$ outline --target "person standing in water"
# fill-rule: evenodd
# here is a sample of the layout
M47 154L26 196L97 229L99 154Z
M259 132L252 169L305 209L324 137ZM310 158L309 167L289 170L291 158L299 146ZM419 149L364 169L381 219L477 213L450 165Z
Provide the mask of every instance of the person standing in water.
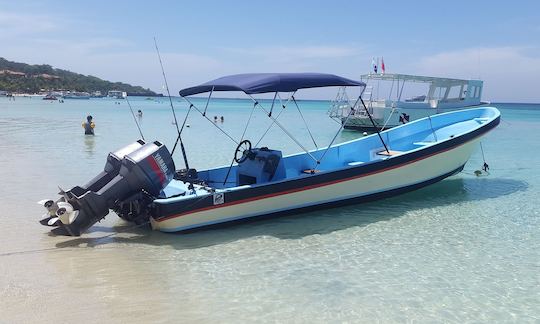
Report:
M94 135L94 132L95 124L92 119L93 119L91 115L88 115L87 117L87 121L82 123L82 127L83 127L85 131L85 135Z

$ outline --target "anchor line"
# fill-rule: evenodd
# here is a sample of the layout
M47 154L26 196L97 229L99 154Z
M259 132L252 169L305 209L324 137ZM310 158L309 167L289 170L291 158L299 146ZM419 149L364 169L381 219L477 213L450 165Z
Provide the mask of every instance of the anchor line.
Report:
M33 253L37 253L51 251L69 251L79 249L77 248L70 248L68 249L56 246L56 247L47 248L30 250L16 251L0 253L0 257L15 255L19 255ZM99 237L95 238L95 241L99 241L120 234L124 233L136 228L145 226L151 223L149 220L143 223L134 225L124 229Z
M483 164L482 169L484 172L488 172L489 168L489 166L486 162L483 148L482 143L483 142L480 142L480 146L483 160Z

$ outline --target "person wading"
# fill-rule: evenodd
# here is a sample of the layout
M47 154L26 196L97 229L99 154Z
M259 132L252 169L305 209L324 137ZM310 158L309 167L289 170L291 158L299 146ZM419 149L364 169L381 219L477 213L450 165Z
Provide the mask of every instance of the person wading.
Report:
M83 127L85 131L85 135L94 135L94 133L95 123L91 120L93 119L91 115L90 115L86 117L87 121L82 123L82 127Z

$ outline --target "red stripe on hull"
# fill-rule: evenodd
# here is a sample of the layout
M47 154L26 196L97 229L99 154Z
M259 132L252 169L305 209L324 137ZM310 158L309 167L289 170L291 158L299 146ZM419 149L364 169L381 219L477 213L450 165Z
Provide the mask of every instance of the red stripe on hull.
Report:
M270 194L263 195L236 201L213 206L204 207L199 209L169 216L155 220L159 222L165 221L174 218L184 216L190 214L208 210L226 207L249 202L273 197L308 190L356 179L369 176L375 174L402 167L444 152L451 150L468 143L469 141L452 147L412 160L393 166L378 170L355 176L307 186L288 190ZM484 133L480 135L486 134Z

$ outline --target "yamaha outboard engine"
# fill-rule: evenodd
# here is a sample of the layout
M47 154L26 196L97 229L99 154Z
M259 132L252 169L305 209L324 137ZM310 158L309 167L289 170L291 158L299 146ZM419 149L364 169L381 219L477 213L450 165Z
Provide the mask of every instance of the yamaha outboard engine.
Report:
M117 176L120 170L123 158L128 154L133 152L141 147L146 143L142 139L135 142L114 152L109 153L104 169L101 173L92 179L92 180L82 187L84 190L97 191L107 184L109 182L116 176ZM56 201L44 199L37 203L47 208L47 213L44 214L40 222L43 225L56 226L60 226L61 223L56 214L58 208L58 203L66 202L64 196L65 193L62 189L60 193L62 197Z
M172 158L165 145L158 142L146 143L139 141L114 153L109 154L108 160L104 171L83 187L77 186L68 191L60 192L64 196L55 203L47 200L44 204L50 215L56 207L55 215L48 220L48 225L59 225L57 232L77 236L107 215L110 209L114 209L126 199L141 192L154 197L158 196L162 189L173 179L175 168ZM119 160L120 155L124 157Z

